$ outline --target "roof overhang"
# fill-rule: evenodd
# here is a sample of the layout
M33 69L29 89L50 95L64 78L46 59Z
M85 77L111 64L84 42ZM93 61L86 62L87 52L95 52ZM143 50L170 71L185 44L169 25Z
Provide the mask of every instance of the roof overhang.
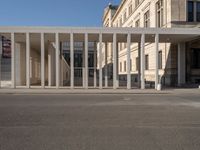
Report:
M47 39L51 41L51 40L55 41L54 36L55 33L59 33L60 39L60 41L68 41L70 38L69 34L73 32L76 41L84 41L84 34L87 33L89 34L89 41L98 41L99 34L103 34L103 42L112 42L113 38L112 34L117 34L117 38L118 42L126 42L127 40L127 35L131 33L131 41L134 42L140 42L142 33L143 34L145 34L145 42L154 42L155 40L155 35L158 34L159 36L159 42L162 43L175 43L184 42L199 38L200 34L200 29L198 28L116 28L94 27L2 27L4 26L0 27L0 34L6 34L9 39L9 33L16 33L16 35L21 34L29 33L34 34L45 33ZM20 40L20 36L18 36L18 40Z

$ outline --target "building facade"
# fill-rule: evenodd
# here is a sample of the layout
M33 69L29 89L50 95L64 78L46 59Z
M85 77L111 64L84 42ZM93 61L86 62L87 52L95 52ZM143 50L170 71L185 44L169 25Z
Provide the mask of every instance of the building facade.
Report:
M111 88L115 89L120 88L132 89L139 88L143 89L148 88L160 89L159 86L196 86L200 84L200 31L199 26L200 4L200 0L175 0L171 1L163 0L122 0L120 6L114 6L110 4L105 8L103 16L103 27L42 27L0 27L0 62L0 88L67 88L71 89L78 88L82 88L86 89L91 88ZM10 52L7 48L10 47Z
M122 0L119 6L114 6L110 4L104 11L103 20L103 27L117 27L140 28L200 28L200 0L133 0ZM159 65L158 63L159 71L159 79L161 84L167 86L178 86L178 62L178 45L176 44L166 42L166 43L159 44L159 53L158 57ZM185 50L182 55L185 59L184 63L185 63L183 74L185 81L181 85L196 84L200 84L200 44L199 39L195 39L182 44ZM155 67L155 53L154 55L155 47L155 43L146 43L145 48L145 79L146 83L152 83L155 79L154 73ZM127 70L127 47L126 43L118 43L118 71L120 80L126 80ZM140 54L138 50L141 47L135 43L131 43L131 72L133 80L137 82L140 80L138 74L140 74ZM112 64L112 45L107 44L103 51L107 51L107 57L105 60Z

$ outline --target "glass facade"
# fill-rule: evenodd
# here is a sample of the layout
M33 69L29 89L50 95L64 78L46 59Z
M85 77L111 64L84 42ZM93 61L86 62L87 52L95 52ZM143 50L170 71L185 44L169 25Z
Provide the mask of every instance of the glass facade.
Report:
M82 69L84 62L83 64L84 48L84 42L74 42L74 61L75 77L81 77L82 75ZM88 65L90 72L89 70L89 75L93 74L94 70L94 55L95 43L93 42L88 42ZM68 42L63 42L63 47L61 48L63 48L62 52L63 50L63 55L65 59L69 66L70 66L70 43Z

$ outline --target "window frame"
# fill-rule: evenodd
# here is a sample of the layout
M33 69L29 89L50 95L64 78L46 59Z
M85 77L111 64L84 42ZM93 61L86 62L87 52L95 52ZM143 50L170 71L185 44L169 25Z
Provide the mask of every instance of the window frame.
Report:
M140 19L137 19L135 22L135 27L139 28L140 26Z
M162 56L162 51L161 49L158 53L158 69L162 69L162 61L163 57Z
M120 62L120 72L122 72L122 62Z
M186 20L188 22L200 22L200 1L198 0L187 0L186 8L187 12L186 10L186 17L187 15ZM192 6L193 12L190 12L191 14L189 14L189 7L189 3L192 3ZM190 16L192 13L192 19L190 19Z
M139 57L136 57L136 71L139 71L139 66L140 68L139 64L140 62L139 61Z
M187 2L187 22L194 22L195 20L195 12L194 7L195 9L194 2L195 1L189 0ZM190 17L189 12L189 3L192 3L192 9L193 9L192 14L192 18L193 19L189 20L190 19L189 15Z
M135 0L135 7L136 9L139 5L140 4L140 0Z
M144 14L144 26L145 28L150 27L150 10L147 10Z
M149 70L149 55L147 53L145 56L145 70Z
M127 10L126 8L123 14L123 21L124 23L127 19Z
M159 27L163 27L164 23L164 5L163 0L158 0L156 3L156 27L161 28Z
M127 70L127 64L126 66L127 61L125 59L124 64L124 72L128 71Z
M128 7L128 16L130 16L133 12L133 7L132 2L131 2Z

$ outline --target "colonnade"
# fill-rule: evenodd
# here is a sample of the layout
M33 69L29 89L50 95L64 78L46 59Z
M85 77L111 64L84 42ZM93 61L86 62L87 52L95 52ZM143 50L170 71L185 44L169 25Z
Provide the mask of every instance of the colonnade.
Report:
M74 56L75 50L74 46L76 41L81 40L84 44L84 62L83 81L83 88L90 88L88 82L89 82L88 65L88 43L93 41L98 43L98 49L96 55L99 58L93 62L98 63L98 71L99 75L94 71L94 88L98 88L101 89L109 87L108 84L108 63L105 59L105 68L103 65L103 58L102 53L104 50L103 43L112 43L112 55L113 73L112 77L113 83L112 88L116 90L119 86L118 59L119 54L118 47L118 43L122 42L127 44L126 49L126 61L127 89L131 89L131 53L132 49L131 48L132 43L138 43L138 54L139 60L138 81L140 89L145 89L145 43L154 43L155 47L154 52L150 54L151 62L156 65L153 69L154 74L155 89L158 89L160 84L159 71L159 53L160 49L159 47L160 43L172 43L177 45L178 54L177 63L177 81L178 85L184 84L186 79L186 46L185 42L194 40L199 38L200 32L199 28L127 28L98 28L70 27L0 27L0 34L11 40L11 88L17 88L16 83L16 55L15 44L20 40L26 43L25 49L26 53L26 65L25 69L26 79L26 83L22 83L28 88L31 88L31 83L30 76L32 75L30 63L31 60L30 55L32 51L30 41L31 34L41 35L36 39L40 44L40 48L38 48L40 53L39 63L41 63L39 67L40 73L36 78L41 77L41 88L48 88L45 84L45 80L47 77L45 68L46 59L45 55L46 45L45 41L49 40L51 43L53 38L55 53L52 57L55 62L55 69L48 72L48 80L54 82L53 84L55 88L62 88L59 81L62 81L60 74L60 41L63 40L61 35L65 35L64 36L70 44L70 84L69 88L74 89L75 87L74 69L75 67L74 63L75 59ZM105 69L105 77L103 77L103 66ZM46 39L46 34L50 37L52 39ZM107 48L105 48L105 57L107 54ZM50 80L50 73L54 75ZM25 41L23 36L25 33ZM48 63L49 67L52 63ZM103 79L105 79L105 83L103 83Z
M145 89L145 34L141 34L141 38L139 42L140 44L140 85L141 89ZM117 47L117 33L113 33L112 35L113 37L112 41L113 47L112 46L113 56L113 89L117 89L118 87L118 74ZM127 63L126 68L127 66L127 89L131 89L131 44L132 44L131 40L132 34L128 33L127 35L126 33L127 53L126 51L127 57ZM83 74L83 88L88 88L88 34L90 33L84 33L84 43L85 47L84 54L84 66L85 68ZM45 88L45 49L44 32L42 32L41 34L40 32L41 58L41 88ZM59 37L59 33L55 33L55 49L56 53L55 57L56 63L56 88L60 88L60 66L59 59L60 52ZM29 65L30 59L30 33L27 32L26 35L26 87L30 89L30 63ZM70 86L72 90L74 87L74 35L73 33L69 33L70 37L70 67L71 71L70 80ZM103 76L102 63L103 55L102 57L103 39L103 34L99 32L99 51L98 49L99 55L98 61L99 67L99 89L103 89ZM11 33L11 43L12 61L11 66L12 88L16 88L15 73L15 37L15 33ZM159 83L158 55L159 47L159 34L155 34L155 88L156 90ZM105 79L105 86L108 86L107 76Z

